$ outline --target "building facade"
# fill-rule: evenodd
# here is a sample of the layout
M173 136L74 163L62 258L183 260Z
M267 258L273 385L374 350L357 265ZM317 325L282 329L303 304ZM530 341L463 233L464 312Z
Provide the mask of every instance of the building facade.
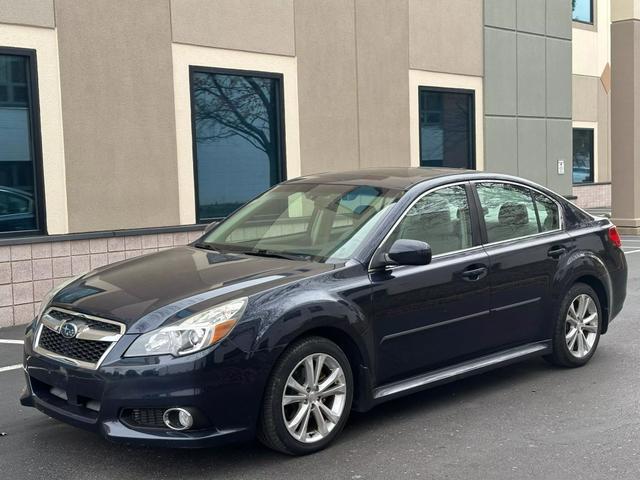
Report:
M609 74L610 6L601 0L489 0L55 0L0 0L0 326L29 322L45 292L63 279L103 265L196 239L205 224L222 217L268 187L284 179L315 172L387 166L444 166L504 172L529 178L589 205L611 179Z
M583 207L606 207L611 205L611 131L610 127L611 107L611 0L575 0L573 12L573 133L573 161L572 170L573 192L576 197L575 203Z

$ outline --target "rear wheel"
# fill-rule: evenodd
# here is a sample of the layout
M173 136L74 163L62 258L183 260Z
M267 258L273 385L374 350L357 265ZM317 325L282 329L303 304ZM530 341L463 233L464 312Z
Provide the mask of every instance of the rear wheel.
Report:
M553 341L553 353L547 358L554 364L566 367L578 367L587 363L595 353L600 339L602 316L600 303L596 293L589 285L578 283L571 288L562 301L556 322Z
M340 433L346 422L350 412L353 394L353 381L351 369L346 355L336 344L322 337L309 337L294 344L284 353L274 369L267 386L259 428L259 439L269 447L287 454L302 455L316 452L326 447Z

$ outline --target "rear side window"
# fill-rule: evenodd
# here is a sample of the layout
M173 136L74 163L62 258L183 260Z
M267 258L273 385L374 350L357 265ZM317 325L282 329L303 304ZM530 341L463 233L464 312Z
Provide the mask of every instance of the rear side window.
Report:
M524 237L542 232L555 230L559 228L559 213L556 204L551 199L528 188L506 183L486 183L478 183L476 186L485 221L488 241L490 243Z
M425 195L410 209L397 227L392 236L393 240L404 239L418 240L426 242L430 245L433 255L443 254L468 248L473 245L469 207L465 186L456 185L439 189Z
M560 228L559 212L557 203L545 195L537 192L533 192L534 199L539 217L541 231L543 232L556 230Z

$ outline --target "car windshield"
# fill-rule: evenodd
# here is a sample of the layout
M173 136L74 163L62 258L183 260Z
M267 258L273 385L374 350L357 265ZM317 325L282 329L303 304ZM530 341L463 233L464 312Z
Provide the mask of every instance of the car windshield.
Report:
M283 184L276 187L241 208L207 235L202 246L222 250L235 251L256 255L301 259L332 263L338 263L350 259L369 233L384 215L385 211L401 196L402 191L369 186L310 184Z

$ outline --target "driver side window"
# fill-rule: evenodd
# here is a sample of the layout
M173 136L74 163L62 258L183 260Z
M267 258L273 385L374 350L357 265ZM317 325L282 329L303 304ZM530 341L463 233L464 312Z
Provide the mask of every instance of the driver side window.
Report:
M404 239L417 240L426 242L431 246L432 254L437 255L470 248L473 244L469 205L465 188L462 184L439 189L425 195L410 209L397 227L393 236L393 240Z

